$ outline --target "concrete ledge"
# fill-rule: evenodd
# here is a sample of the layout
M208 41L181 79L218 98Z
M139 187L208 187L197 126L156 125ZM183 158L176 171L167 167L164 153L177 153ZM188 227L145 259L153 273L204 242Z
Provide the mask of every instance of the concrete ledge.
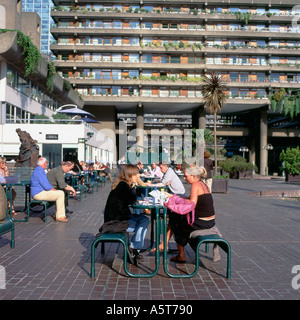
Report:
M300 197L300 190L270 190L266 191L262 191L254 192L250 193L251 196L262 197L260 196L275 197Z

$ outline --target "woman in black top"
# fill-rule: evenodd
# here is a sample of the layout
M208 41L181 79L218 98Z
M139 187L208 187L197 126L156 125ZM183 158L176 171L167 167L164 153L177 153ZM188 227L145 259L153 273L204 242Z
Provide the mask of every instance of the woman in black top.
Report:
M113 220L120 220L118 221L128 220L129 224L128 232L135 232L130 242L130 247L134 250L136 255L142 249L149 222L148 218L142 214L132 214L130 210L129 206L135 202L137 198L135 185L136 185L139 177L138 168L136 165L126 164L122 169L118 177L113 184L112 189L108 197L104 212L104 223Z
M169 213L169 222L174 235L175 240L177 244L179 254L170 260L181 263L186 262L184 250L184 246L188 243L193 244L191 239L198 235L211 234L217 234L221 235L215 225L215 213L213 203L213 199L209 189L206 184L201 181L206 175L206 171L204 167L198 167L194 165L191 165L184 170L184 178L186 182L192 185L191 190L190 201L192 201L196 204L195 211L195 222L191 225L188 224L186 215L180 215L173 212ZM214 261L219 261L219 253L217 247L214 250Z

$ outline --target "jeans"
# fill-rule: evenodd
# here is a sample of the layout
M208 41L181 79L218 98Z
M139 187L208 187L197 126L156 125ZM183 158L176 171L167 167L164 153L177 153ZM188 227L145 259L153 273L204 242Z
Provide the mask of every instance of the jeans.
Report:
M129 221L128 219L129 225L127 232L135 232L130 242L130 247L134 249L140 250L143 247L146 234L149 222L149 219L145 216L141 214L132 214L131 213Z

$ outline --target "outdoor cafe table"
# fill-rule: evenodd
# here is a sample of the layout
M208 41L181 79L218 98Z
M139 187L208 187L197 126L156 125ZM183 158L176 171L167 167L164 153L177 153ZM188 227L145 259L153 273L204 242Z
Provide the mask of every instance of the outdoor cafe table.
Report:
M163 237L163 241L164 245L163 250L163 265L164 271L169 277L174 278L190 278L194 276L198 271L198 267L195 268L194 272L187 274L173 274L169 272L168 267L168 261L167 257L168 253L167 236L167 209L164 205L160 204L147 203L143 201L139 201L139 202L130 206L134 209L151 209L151 231L150 248L153 246L154 230L153 232L154 219L155 221L155 249L156 247L155 256L155 265L156 267L153 273L148 274L144 274L134 275L130 274L130 276L135 277L151 277L158 273L160 262L160 251L159 253L160 236L162 233ZM162 214L160 213L162 208ZM146 251L150 249L148 247Z
M137 188L145 192L142 193L144 193L144 197L148 197L149 193L150 192L156 188L158 190L166 189L164 190L168 192L169 190L168 186L159 186L161 187L153 186L139 186L141 185L137 186Z
M141 173L140 178L144 181L149 181L147 180L151 181L155 179L161 180L160 179L160 178L156 176L152 176L148 175L150 176L142 174Z
M16 186L24 186L25 198L24 211L26 211L28 204L30 201L30 195L31 197L30 188L30 181L19 181L21 182L9 183L2 183L3 186L6 186L6 192L7 200L9 200L12 205L13 189L13 187ZM12 220L15 221L24 221L22 220L18 220L13 218L12 211L12 206L11 204L9 210L8 208L8 213Z
M158 272L160 263L160 256L159 247L161 230L160 223L160 208L167 212L166 208L162 205L150 203L146 203L142 201L138 201L138 202L130 206L134 209L150 209L151 211L151 233L150 246L149 248L144 251L146 251L153 247L154 239L154 229L153 231L154 222L155 220L155 244L156 248L155 255L155 269L152 273L144 274L130 274L131 277L137 277L146 278L153 277Z

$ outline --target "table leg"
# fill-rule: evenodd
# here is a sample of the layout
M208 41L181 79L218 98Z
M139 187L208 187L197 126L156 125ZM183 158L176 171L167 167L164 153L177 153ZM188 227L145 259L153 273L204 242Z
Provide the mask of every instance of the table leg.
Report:
M194 271L190 274L173 274L168 271L168 267L167 252L168 254L167 245L167 211L164 207L163 224L163 231L164 243L163 258L163 262L164 270L167 275L172 278L190 278L197 274L199 267L199 259L197 259Z
M155 269L152 273L146 274L134 274L130 272L127 268L127 259L123 261L124 265L124 270L127 275L134 278L148 278L152 277L157 274L157 273L159 269L160 261L159 242L160 238L159 227L159 208L156 207L155 209L156 227L156 243L155 262Z

